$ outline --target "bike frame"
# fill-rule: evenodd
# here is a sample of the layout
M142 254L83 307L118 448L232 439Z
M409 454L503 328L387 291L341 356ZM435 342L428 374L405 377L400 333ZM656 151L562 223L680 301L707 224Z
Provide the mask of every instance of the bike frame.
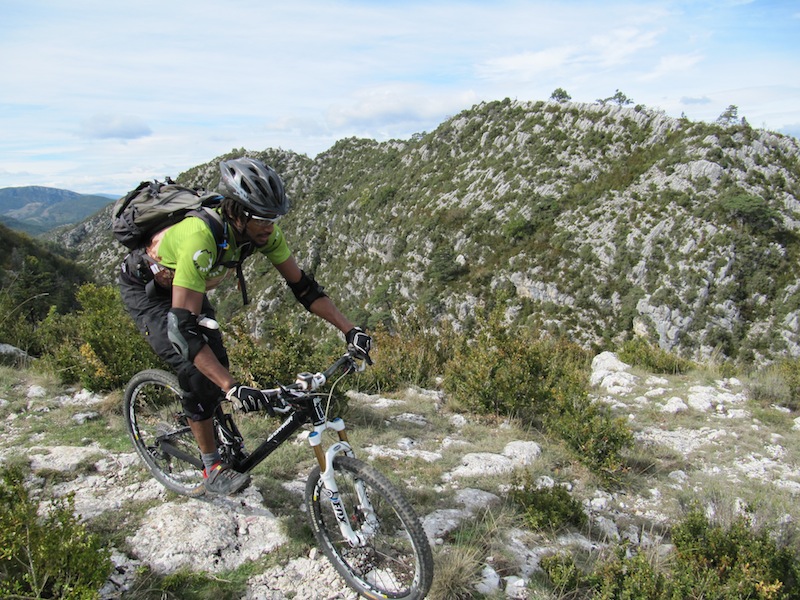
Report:
M324 384L333 372L340 366L353 360L346 354L324 373L302 373L293 387L297 392L287 389L263 390L268 397L286 393L292 395L294 401L288 417L263 441L248 456L232 465L238 472L249 472L262 462L305 425L310 422L314 427L307 439L320 465L320 477L342 534L349 544L354 547L364 545L378 528L378 522L363 483L356 480L355 486L360 508L366 518L359 533L353 531L345 508L340 499L333 465L335 457L341 454L354 457L355 453L348 440L344 422L339 416L329 421L322 406L321 397L312 393ZM219 406L215 415L216 425L220 443L231 445L237 442L236 434L228 424L234 425L230 416ZM196 464L197 457L188 457L164 439L159 443L165 452ZM328 429L335 431L339 440L326 449L322 448L322 433ZM202 468L201 461L197 468Z

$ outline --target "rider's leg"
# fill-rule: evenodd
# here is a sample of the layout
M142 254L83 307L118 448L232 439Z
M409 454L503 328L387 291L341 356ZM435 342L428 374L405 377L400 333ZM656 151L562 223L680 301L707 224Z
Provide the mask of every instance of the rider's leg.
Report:
M197 442L202 454L209 454L216 453L217 451L213 427L213 419L206 419L201 421L189 420L189 426Z
M213 427L213 413L222 396L221 390L207 378L191 363L185 360L173 347L167 333L167 315L171 307L171 297L168 290L156 289L157 293L148 295L144 285L137 280L122 276L119 282L122 299L128 312L145 338L159 357L166 361L176 372L183 392L182 397L183 408L193 434L199 446L205 467L205 486L208 491L221 494L232 494L246 487L250 481L249 475L235 472L221 462L215 439ZM227 368L229 363L219 330L206 330L204 333L212 350L219 361ZM203 303L202 313L213 319L215 313L206 296Z
M144 284L136 279L123 276L119 281L121 296L127 311L155 353L172 367L178 375L179 382L184 392L183 399L184 410L195 438L203 454L216 453L212 418L213 410L220 398L221 391L175 350L167 335L167 315L171 305L171 296L168 290L156 287L156 293L148 294ZM208 343L221 363L227 367L228 359L219 330L207 330ZM215 313L207 298L204 298L203 313L214 319Z

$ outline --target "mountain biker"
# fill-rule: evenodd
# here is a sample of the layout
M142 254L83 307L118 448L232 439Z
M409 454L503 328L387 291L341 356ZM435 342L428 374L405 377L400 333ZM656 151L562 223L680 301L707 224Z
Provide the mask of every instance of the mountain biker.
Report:
M282 180L273 169L254 159L240 158L220 162L220 194L225 197L218 209L227 235L224 243L218 246L208 224L200 217L189 217L156 234L146 248L132 251L122 263L119 281L122 299L128 312L155 352L176 371L183 392L182 403L188 422L200 449L204 466L205 488L214 494L234 494L250 484L250 475L237 472L221 461L214 435L212 415L223 394L238 409L247 411L270 406L261 390L238 383L230 373L228 357L206 292L219 284L242 254L254 250L265 255L284 279L298 300L308 311L330 323L342 332L350 349L369 361L371 338L344 315L312 276L302 270L291 253L277 220L288 213L289 207ZM222 261L216 260L218 251L223 253Z

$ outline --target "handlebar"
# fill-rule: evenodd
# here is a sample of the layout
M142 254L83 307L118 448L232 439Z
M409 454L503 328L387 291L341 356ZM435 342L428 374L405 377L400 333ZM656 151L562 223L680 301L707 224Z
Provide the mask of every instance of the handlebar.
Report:
M295 382L285 386L280 386L276 388L261 390L269 399L274 400L283 399L287 396L292 396L286 392L296 391L305 392L311 392L315 391L321 387L340 369L344 367L343 376L358 371L362 371L366 368L364 364L359 364L354 355L348 351L324 371L315 373L305 372L299 373Z

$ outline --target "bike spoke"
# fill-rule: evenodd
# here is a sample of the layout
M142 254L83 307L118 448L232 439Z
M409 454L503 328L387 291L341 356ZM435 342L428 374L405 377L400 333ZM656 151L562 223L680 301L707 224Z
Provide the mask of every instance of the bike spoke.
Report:
M407 502L389 482L374 470L354 459L339 456L334 464L335 477L340 499L354 533L360 537L360 543L353 547L341 532L335 513L323 489L322 479L310 480L307 495L311 494L310 507L314 531L325 553L352 587L370 599L381 597L409 599L423 598L429 587L433 569L429 545L420 524Z
M182 410L180 391L175 377L162 371L151 370L143 372L134 377L126 390L124 405L126 425L136 449L155 478L169 489L180 494L197 495L203 492L203 481L198 448Z

